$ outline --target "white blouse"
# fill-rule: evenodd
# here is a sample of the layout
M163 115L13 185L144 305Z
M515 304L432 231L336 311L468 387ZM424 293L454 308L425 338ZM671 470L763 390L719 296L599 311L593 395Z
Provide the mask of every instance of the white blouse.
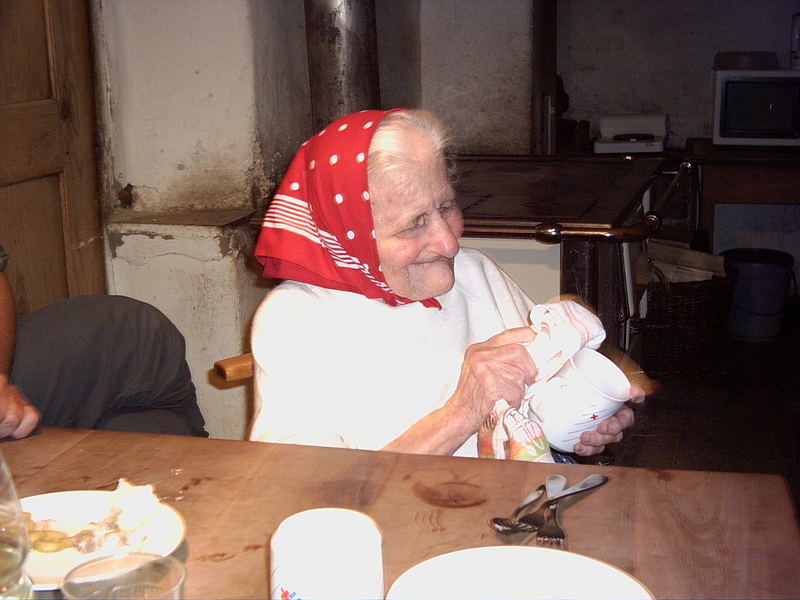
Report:
M255 411L250 433L251 440L371 449L379 449L399 436L414 423L442 405L454 391L467 347L512 327L526 326L533 301L490 259L476 250L462 248L455 260L455 286L438 298L443 309L427 308L418 302L396 307L353 293L288 281L275 288L257 309L252 328L252 347L255 363ZM454 454L464 456L478 456L475 434Z

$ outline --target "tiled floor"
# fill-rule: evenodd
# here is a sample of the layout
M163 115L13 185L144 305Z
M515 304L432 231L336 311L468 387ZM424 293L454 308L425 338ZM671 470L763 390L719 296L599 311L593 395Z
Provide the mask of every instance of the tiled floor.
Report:
M664 379L662 390L648 398L636 411L636 423L629 429L623 442L612 447L617 465L655 468L780 473L786 476L795 499L795 509L800 512L800 305L795 305L785 318L779 337L763 342L745 342L728 339L720 350L712 372L693 380Z

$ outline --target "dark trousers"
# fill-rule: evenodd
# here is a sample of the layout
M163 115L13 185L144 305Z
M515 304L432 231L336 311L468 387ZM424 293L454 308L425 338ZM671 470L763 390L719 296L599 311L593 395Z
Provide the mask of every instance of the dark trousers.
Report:
M204 428L205 422L197 404L196 392L185 356L185 340L173 323L154 306L123 296L80 296L59 302L18 318L17 341L11 379L42 414L41 424L47 426L208 436Z

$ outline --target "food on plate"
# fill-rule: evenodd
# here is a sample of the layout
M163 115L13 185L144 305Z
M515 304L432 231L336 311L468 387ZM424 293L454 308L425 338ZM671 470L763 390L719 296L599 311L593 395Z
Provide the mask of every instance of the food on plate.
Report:
M117 489L113 493L113 497L111 502L112 508L111 510L119 530L125 530L130 531L134 530L146 522L161 510L162 506L155 494L152 485L135 486L123 478L119 480Z
M77 527L66 523L60 523L48 518L37 520L29 513L24 514L32 550L45 553L53 553L72 548L83 554L89 554L98 550L138 544L146 540L148 536L140 531L145 524L158 514L163 507L155 495L152 485L135 486L123 478L119 480L117 488L111 493L108 510L89 522L81 524Z
M67 548L73 547L76 545L74 540L64 532L55 530L46 529L38 530L28 531L32 549L41 552L47 553L60 551Z

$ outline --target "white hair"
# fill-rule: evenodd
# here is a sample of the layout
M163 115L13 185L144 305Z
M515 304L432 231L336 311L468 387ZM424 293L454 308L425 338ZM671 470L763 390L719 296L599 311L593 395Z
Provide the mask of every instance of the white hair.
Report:
M447 174L451 182L455 177L455 165L450 148L450 137L443 123L431 113L420 109L405 109L390 113L381 120L370 143L368 159L368 180L371 187L378 182L390 182L393 186L410 187L419 169L420 163L436 160L444 160ZM429 144L420 144L416 133L422 134Z

